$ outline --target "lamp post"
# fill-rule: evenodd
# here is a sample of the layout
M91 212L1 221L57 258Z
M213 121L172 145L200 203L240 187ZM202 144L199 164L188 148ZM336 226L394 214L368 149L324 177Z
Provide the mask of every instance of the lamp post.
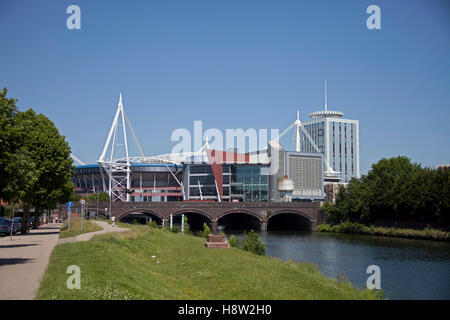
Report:
M97 205L96 216L96 220L98 217L99 203L99 196L100 195L96 194L97 198L96 201L97 199ZM95 193L95 188L94 191Z
M12 240L13 231L13 227L15 230L14 217L14 211L15 207L13 204L12 211L11 225L10 232L10 239L12 242L13 238Z

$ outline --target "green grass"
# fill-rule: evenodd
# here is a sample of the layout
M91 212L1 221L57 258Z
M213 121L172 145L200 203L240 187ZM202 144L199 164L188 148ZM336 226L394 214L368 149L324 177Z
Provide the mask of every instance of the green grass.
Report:
M324 232L343 233L364 234L380 236L420 239L429 240L450 241L450 232L443 231L427 227L422 230L402 228L384 227L367 226L359 223L346 221L336 225L322 224L317 227L315 231Z
M299 263L281 260L266 256L260 256L235 248L225 250L205 248L203 238L188 235L176 234L165 230L153 229L147 226L128 226L131 231L97 236L90 241L57 245L52 253L51 259L37 296L38 299L374 299L374 293L354 288L348 282L340 282L326 277L319 272L317 266L309 263ZM81 290L66 288L67 275L66 270L69 265L78 265L81 271Z
M91 232L98 231L102 230L102 228L96 224L86 219L83 219L83 231L81 231L81 218L77 217L72 217L71 220L70 233L68 230L68 221L66 220L61 229L60 234L60 238L64 238L76 236L85 233Z

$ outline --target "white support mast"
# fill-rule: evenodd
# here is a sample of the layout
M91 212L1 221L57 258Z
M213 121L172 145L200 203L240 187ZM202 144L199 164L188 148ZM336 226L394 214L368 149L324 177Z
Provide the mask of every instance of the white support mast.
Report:
M131 164L129 160L128 145L126 130L125 115L122 99L122 94L120 94L119 101L115 116L112 124L102 153L98 161L101 167L105 170L108 175L109 181L109 186L108 191L109 195L113 201L130 201L130 194L127 192L130 190L131 182L130 178L131 168ZM110 150L110 154L109 161L105 160L108 150ZM123 138L123 141L118 140Z
M200 182L198 179L198 186L199 190L200 200L203 200L203 196L201 187Z
M298 123L300 122L299 111L298 109L297 112L297 119L295 123L296 124L295 128L296 140L296 152L300 152L301 151L300 140L300 131Z
M322 153L310 135L305 128L303 124L300 120L299 111L297 111L297 119L292 123L280 134L275 138L271 141L278 141L288 132L292 129L296 130L295 131L296 139L296 152L301 152L301 138L300 129L306 138L310 143L314 149L318 153ZM332 168L327 158L324 158L325 165L326 169L325 174L328 175L335 175L336 173Z

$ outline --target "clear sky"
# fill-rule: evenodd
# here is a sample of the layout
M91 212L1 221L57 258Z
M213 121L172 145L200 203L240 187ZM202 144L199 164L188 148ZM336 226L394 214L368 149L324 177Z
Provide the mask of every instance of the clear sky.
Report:
M146 155L168 153L175 144L170 141L171 132L178 127L193 130L193 120L203 120L203 128L278 128L282 130L295 120L296 110L300 107L302 120L307 120L307 114L323 107L323 81L328 80L328 107L344 112L344 117L360 120L360 149L362 174L382 157L405 155L427 167L450 162L450 0L395 1L361 0L299 1L200 0L178 1L65 1L15 1L0 0L0 87L8 87L9 96L18 98L21 110L31 107L48 116L67 138L75 155L86 162L94 162L99 157L116 109L119 93L123 93L125 108ZM66 9L71 3L81 7L81 30L68 30L66 26ZM381 30L369 30L366 26L366 7L376 3L381 9ZM289 149L292 145L292 138L284 145Z

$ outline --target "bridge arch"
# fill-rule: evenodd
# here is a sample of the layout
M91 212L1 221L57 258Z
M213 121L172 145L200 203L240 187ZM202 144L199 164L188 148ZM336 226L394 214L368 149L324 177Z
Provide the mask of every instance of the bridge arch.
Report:
M109 215L107 211L100 209L97 210L96 208L88 208L87 211L87 216L90 218L102 217L107 218L109 217Z
M261 230L262 220L260 216L256 213L249 210L236 209L232 210L229 210L218 215L217 220L219 228L224 228L224 230L248 230L252 229L256 231Z
M300 230L309 231L311 230L313 221L309 215L303 212L297 210L287 209L283 209L277 211L273 213L268 217L267 224L267 230Z
M158 212L144 208L134 208L124 212L117 216L117 219L122 222L129 223L133 223L135 219L136 221L137 222L141 224L145 224L151 221L155 221L158 225L162 225L163 218Z

